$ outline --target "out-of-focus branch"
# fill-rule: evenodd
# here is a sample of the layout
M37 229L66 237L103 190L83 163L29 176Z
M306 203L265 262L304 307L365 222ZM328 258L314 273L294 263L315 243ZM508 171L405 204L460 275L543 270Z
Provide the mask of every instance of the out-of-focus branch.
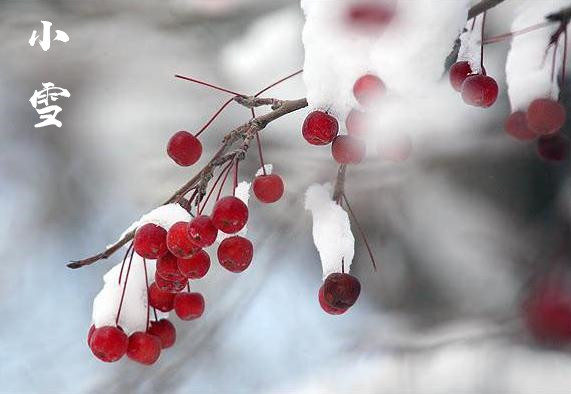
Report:
M471 7L468 13L468 19L474 18L475 17L502 3L505 0L484 0Z

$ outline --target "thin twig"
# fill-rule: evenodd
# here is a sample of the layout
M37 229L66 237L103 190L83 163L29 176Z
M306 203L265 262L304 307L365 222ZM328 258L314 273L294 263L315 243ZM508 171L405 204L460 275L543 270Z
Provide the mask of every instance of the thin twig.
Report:
M372 248L371 248L365 233L358 220L351 207L345 194L343 192L342 197L350 213L354 220L360 234L364 242L372 263L374 270L377 271L377 267L373 252L372 253Z

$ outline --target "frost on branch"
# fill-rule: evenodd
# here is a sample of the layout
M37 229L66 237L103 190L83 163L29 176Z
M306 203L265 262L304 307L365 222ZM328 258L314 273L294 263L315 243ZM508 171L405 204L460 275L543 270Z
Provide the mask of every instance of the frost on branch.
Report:
M347 212L340 206L331 199L331 184L328 183L324 185L314 184L307 189L305 196L305 208L311 211L313 219L313 228L312 232L315 245L319 253L323 270L323 280L331 273L344 271L348 274L354 255L354 244L355 240L351 230L349 218Z
M267 175L271 175L273 170L273 165L271 164L266 164L265 163L264 168L260 168L256 173L256 176L264 175L264 169Z

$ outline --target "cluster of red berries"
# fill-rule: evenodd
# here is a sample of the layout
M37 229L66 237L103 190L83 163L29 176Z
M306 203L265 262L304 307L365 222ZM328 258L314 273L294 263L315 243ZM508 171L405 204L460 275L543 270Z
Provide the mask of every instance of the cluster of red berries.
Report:
M450 83L455 90L461 93L462 98L466 104L478 107L487 108L494 104L498 96L499 90L497 82L492 78L486 75L486 72L483 66L480 73L474 73L468 61L460 61L453 64L449 72Z
M367 1L353 4L348 9L346 15L346 20L350 26L363 30L370 30L375 31L385 26L391 22L395 15L395 6L391 4Z
M319 303L322 309L327 313L333 315L340 315L346 312L349 308L355 304L360 294L361 286L359 280L355 277L346 273L333 273L328 275L323 284L320 288L318 294Z
M547 161L559 162L564 160L568 157L571 145L569 139L560 131L566 120L566 112L565 107L558 102L554 100L546 98L541 98L533 100L526 111L517 111L511 114L507 119L505 123L505 129L508 134L521 141L527 141L537 139L537 151L540 157Z

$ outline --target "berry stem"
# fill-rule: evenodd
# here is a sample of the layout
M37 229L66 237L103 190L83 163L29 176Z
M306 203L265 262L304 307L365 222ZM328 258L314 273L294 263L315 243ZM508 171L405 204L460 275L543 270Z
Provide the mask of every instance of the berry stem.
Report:
M222 181L217 195L216 200L217 201L219 200L223 189L229 175L232 169L232 165L236 162L234 161L235 160L231 161L231 166L227 167L228 168L225 173L223 181Z
M370 258L373 266L373 270L377 271L377 267L373 252L371 248L366 235L358 220L351 207L345 193L343 193L342 196L347 206L348 210L355 222L359 232L364 242Z
M558 41L556 41L553 46L552 68L551 73L551 83L556 82L555 67L556 69L556 57L558 49Z
M235 160L234 175L233 188L232 195L235 196L235 191L238 185L238 174L239 160L237 159Z
M204 208L208 202L216 187L220 181L223 175L228 169L232 164L231 160L220 172L220 173L211 188L209 193L202 203L202 206L199 206L197 210L198 211L198 215L202 214Z
M500 35L487 38L482 40L482 42L484 45L496 43L512 37L524 34L538 30L542 28L550 26L554 22L550 21L546 21L548 22L543 22L512 32L505 33Z
M150 314L149 293L149 283L148 279L147 266L146 260L147 259L143 258L143 262L145 278L147 297L147 307L146 328L146 332L149 328L150 318Z
M119 278L118 280L118 284L121 285L121 281L123 273L125 263L128 256L133 246L133 242L131 242L126 252L122 261Z
M198 138L214 121L234 99L233 98L228 100L213 114L213 115L207 122L194 136Z
M561 79L561 89L564 86L566 77L566 68L568 44L568 32L567 25L565 25L565 28L563 32L564 40L563 60L562 64ZM561 91L560 94L561 96Z
M481 64L481 70L484 70L484 34L486 19L487 12L484 12L482 16L481 38Z
M209 83L189 77L180 75L175 73L175 77L181 79L196 83L204 86L212 88L216 90L228 93L237 96L244 96L244 95L218 86L213 84Z
M134 249L132 249L130 256L126 275L125 277L125 281L123 285L122 293L117 313L115 324L117 327L119 320L121 311L125 295L127 285L131 267L134 253Z
M304 69L301 69L275 82L263 89L257 93L256 93L254 97L257 97L274 87L302 73Z
M257 142L259 156L263 174L264 176L267 175L267 174L264 161L262 149L261 139L258 132L255 133Z

